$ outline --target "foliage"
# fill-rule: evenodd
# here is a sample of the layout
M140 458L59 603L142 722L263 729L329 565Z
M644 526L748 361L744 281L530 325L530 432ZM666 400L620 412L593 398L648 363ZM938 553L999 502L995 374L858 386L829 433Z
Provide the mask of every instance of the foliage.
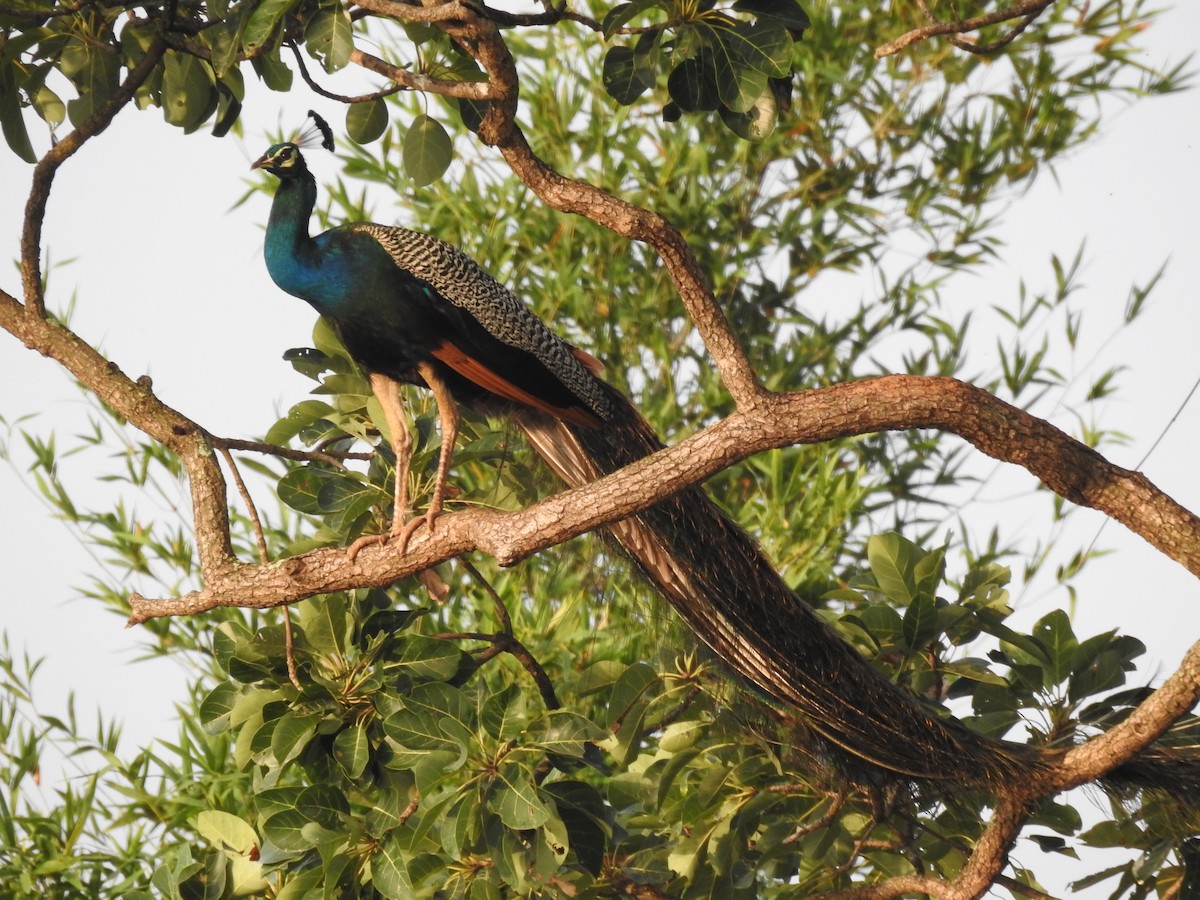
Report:
M954 878L981 832L990 798L853 784L797 721L749 696L677 631L600 538L586 537L507 569L455 561L425 580L310 598L294 609L294 681L283 626L272 615L232 610L150 626L155 652L188 653L199 671L178 740L122 763L111 728L92 741L29 707L31 673L5 656L2 862L18 894L72 896L140 891L162 896L602 896L639 890L683 897L791 896L905 873ZM995 61L929 44L879 62L872 49L910 23L857 0L799 8L789 0L739 0L731 5L632 2L577 18L509 32L536 150L559 170L662 213L687 236L741 342L771 390L813 387L890 371L965 376L1034 411L1069 390L1053 361L1072 351L1080 320L1071 302L1079 261L1051 260L1050 288L1030 273L1013 303L991 311L966 307L954 287L997 255L995 202L1094 135L1107 97L1175 90L1178 75L1143 72L1133 60L1141 4L1054 5ZM764 546L789 580L874 666L977 730L1063 748L1122 718L1143 694L1135 637L1075 634L1065 613L1052 611L1024 634L1010 626L1009 565L1022 556L1004 536L972 534L938 545L975 474L943 434L874 435L764 454L711 480L709 490ZM344 180L326 190L325 221L403 218L466 248L564 334L608 362L608 373L669 440L729 413L730 403L658 259L585 219L565 219L541 206L470 137L481 110L468 100L372 98L348 107ZM363 20L327 1L64 7L21 0L0 6L0 123L15 155L35 158L27 108L51 125L85 123L164 34L170 46L135 96L178 128L226 133L238 123L247 72L277 91L292 89L291 42L333 73L369 38L426 77L474 83L481 73L436 27ZM328 328L318 322L311 347L287 355L315 388L265 431L266 441L327 452L323 459L237 463L276 487L279 509L259 510L271 559L350 542L385 527L394 478L375 398ZM25 425L9 429L5 455L22 457L51 508L103 550L103 570L84 592L120 611L130 591L181 592L199 578L188 523L136 514L122 499L151 492L178 498L179 461L95 403L88 430L66 452ZM1031 837L1047 854L1126 844L1144 855L1084 881L1117 880L1116 895L1141 896L1179 884L1196 824L1160 795L1115 800L1109 820L1087 828L1072 797L1046 801L1030 817ZM467 416L454 462L455 505L517 509L551 487L501 424ZM85 787L38 814L23 793L40 748L51 736L96 765ZM115 502L96 512L73 503L68 456L111 452ZM414 494L425 497L436 461L435 414L428 396L409 396L418 431ZM861 275L858 303L824 301L818 291L846 274ZM232 523L239 556L256 558L254 524L243 509ZM1114 389L1116 372L1102 373L1071 406L1081 412ZM975 353L995 340L1000 368L980 370ZM365 466L327 456L382 445ZM399 184L394 208L363 209L361 184L377 203ZM1171 739L1195 744L1197 722L1184 721ZM1035 873L1016 869L1013 879L1036 887Z

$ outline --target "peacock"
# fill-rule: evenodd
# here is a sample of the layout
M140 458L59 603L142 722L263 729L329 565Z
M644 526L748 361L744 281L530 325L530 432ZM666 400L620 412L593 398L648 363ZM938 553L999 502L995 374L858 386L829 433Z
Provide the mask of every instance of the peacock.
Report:
M308 229L318 190L297 140L273 144L253 165L279 179L264 240L268 273L282 290L306 301L331 323L347 350L367 374L385 413L397 462L392 538L408 537L406 479L411 447L399 390L406 383L430 388L437 402L442 435L437 477L426 520L431 526L442 507L460 403L489 415L508 417L567 486L581 486L661 449L664 445L628 399L600 377L599 361L555 335L516 297L461 251L434 237L407 229L368 223L345 224L313 237ZM957 786L994 789L1036 776L1052 757L1047 750L986 737L943 715L874 669L786 585L756 544L697 487L680 492L637 515L607 526L609 534L698 636L730 670L779 703L795 708L826 749L839 748L847 771L863 782L914 780ZM330 130L315 115L328 149L333 149Z

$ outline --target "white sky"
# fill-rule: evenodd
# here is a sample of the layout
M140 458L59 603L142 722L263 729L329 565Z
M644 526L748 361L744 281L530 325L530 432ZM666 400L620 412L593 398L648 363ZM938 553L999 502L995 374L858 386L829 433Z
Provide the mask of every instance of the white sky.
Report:
M266 94L248 110L247 144L182 133L162 124L159 111L128 112L61 170L49 208L45 238L51 259L77 259L52 275L49 306L60 309L77 290L76 329L132 376L150 373L159 397L219 435L249 437L263 430L275 413L306 397L310 384L279 359L284 349L309 344L312 312L271 285L261 262L261 229L269 201L261 196L230 212L245 188L248 167L281 121L289 131L310 104L323 111L340 132L341 113L329 102ZM1115 363L1129 367L1102 423L1133 436L1131 446L1107 451L1117 464L1135 466L1200 375L1196 287L1200 282L1200 93L1146 100L1108 120L1102 138L1057 167L1058 182L1046 177L1006 215L1004 264L985 285L1012 298L1021 272L1034 287L1049 287L1049 253L1071 260L1082 238L1088 238L1083 285L1074 302L1085 311L1085 340L1097 347L1120 318L1131 282L1145 283L1167 256L1172 261L1142 320L1103 348L1092 373ZM185 672L167 660L129 665L139 654L139 632L125 630L121 619L76 597L92 562L76 536L54 520L10 468L0 466L0 622L14 648L48 659L35 684L42 711L60 713L70 689L86 724L96 707L125 721L127 750L176 735L174 700L181 695ZM1120 551L1092 564L1081 580L1075 626L1081 637L1116 627L1138 636L1151 648L1145 679L1171 671L1200 632L1196 579L1116 524L1108 525L1098 545ZM9 419L36 412L35 430L60 429L65 436L85 427L81 400L62 370L5 336L0 337L0 414ZM1200 510L1195 447L1200 411L1199 400L1186 408L1143 471L1189 509ZM1145 34L1146 64L1158 65L1194 52L1200 32L1200 4L1184 2ZM0 249L14 259L30 169L0 150ZM1063 593L1035 590L1019 600L1024 623L1065 602ZM992 491L993 500L972 510L976 522L993 515L1009 529L1025 515ZM1103 518L1083 511L1063 539L1068 547L1089 543ZM1042 872L1041 853L1025 848L1015 861ZM19 278L5 266L0 286L19 297ZM983 290L981 280L959 279L950 292ZM1028 491L1033 479L1019 472L1004 483ZM1063 879L1084 875L1091 866L1071 863ZM86 491L86 472L74 475L80 491ZM331 158L317 178L335 174Z

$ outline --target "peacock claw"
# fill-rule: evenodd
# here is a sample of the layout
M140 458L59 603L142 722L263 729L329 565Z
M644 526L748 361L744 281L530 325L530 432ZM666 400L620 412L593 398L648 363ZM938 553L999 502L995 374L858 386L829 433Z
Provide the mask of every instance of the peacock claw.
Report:
M390 542L394 539L398 542L397 550L400 555L407 551L408 543L412 536L424 523L427 527L432 538L435 531L435 521L441 514L440 503L436 508L432 507L423 515L414 517L405 521L403 517L398 517L395 521L402 524L398 527L393 527L389 532L362 536L350 545L347 551L348 560L353 563L360 551L368 546Z
M355 540L347 549L347 560L352 563L356 560L358 554L365 548L369 546L386 542L392 536L388 533L364 535Z

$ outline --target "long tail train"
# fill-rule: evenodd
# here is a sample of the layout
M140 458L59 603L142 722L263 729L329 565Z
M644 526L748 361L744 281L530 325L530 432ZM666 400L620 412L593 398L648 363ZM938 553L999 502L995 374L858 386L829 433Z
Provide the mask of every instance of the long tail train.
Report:
M750 537L719 509L699 487L682 491L637 515L608 526L611 534L697 635L727 666L770 696L803 712L807 726L829 743L872 768L905 778L981 787L1009 784L1033 774L1043 765L1044 753L1030 746L991 739L939 715L871 667L786 585ZM539 454L568 486L582 486L664 447L627 398L608 387L614 415L602 428L579 427L524 408L513 415Z

